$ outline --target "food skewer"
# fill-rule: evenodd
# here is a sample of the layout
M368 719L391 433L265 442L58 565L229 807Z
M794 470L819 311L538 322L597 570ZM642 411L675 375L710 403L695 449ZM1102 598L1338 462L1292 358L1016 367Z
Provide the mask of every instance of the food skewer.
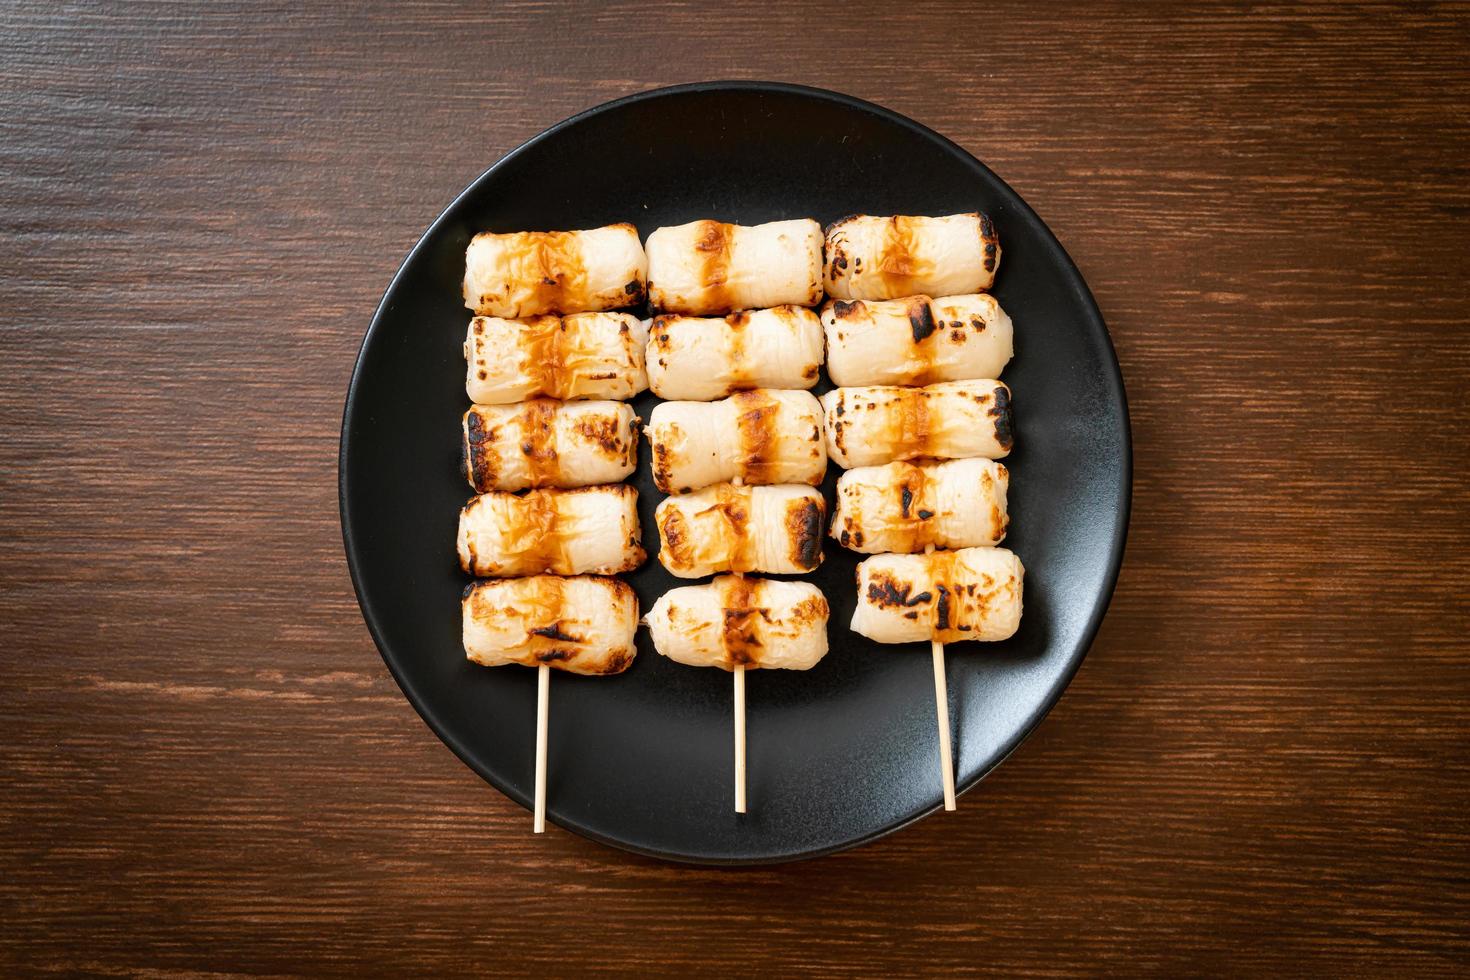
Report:
M652 390L668 400L655 409L648 425L656 487L671 496L659 505L660 561L681 578L728 571L709 585L671 590L657 602L647 618L657 651L683 663L727 666L733 675L734 811L747 813L746 666L809 667L826 653L827 602L812 585L744 579L745 571L810 572L820 561L825 502L817 490L827 466L820 403L806 389L817 383L824 345L819 317L805 308L821 300L821 236L815 221L801 220L747 228L708 221L659 230L649 237L651 308L666 313L653 319L646 358ZM752 616L757 591L783 599L784 609L768 601ZM767 640L783 640L773 652ZM795 653L784 647L799 639Z
M1008 523L1007 504L1008 470L998 462L976 458L915 463L897 462L849 470L838 480L836 509L830 532L845 548L868 553L913 553L921 548L932 563L936 547L963 548L994 545L1003 539ZM955 809L954 774L943 640L931 633L930 638L935 691L941 773L946 811ZM946 597L943 618L947 623L951 605ZM906 594L903 601L915 601Z
M537 489L518 495L496 491L473 497L461 512L458 544L461 567L470 575L607 574L635 569L647 558L641 545L636 507L637 491L624 483L573 489ZM544 833L545 819L550 668L546 662L538 663L533 830ZM567 636L559 620L550 626L532 626L530 635Z
M647 557L639 542L639 527L636 507L637 491L624 483L567 490L541 489L518 495L495 491L472 498L461 513L458 540L461 566L471 575L532 575L549 572L565 575L583 573L605 574L636 569ZM533 830L544 833L545 818L550 667L545 662L538 664Z
M1007 474L1003 465L986 460L950 460L916 464L896 462L884 466L849 470L839 481L837 511L830 531L846 548L873 551L885 546L911 551L922 542L925 562L935 564L935 539L954 545L993 544L1004 535ZM939 631L948 628L954 605L960 604L959 582L934 580L932 588L886 580L868 588L868 603L900 607L905 622L929 625L940 770L945 811L956 810L955 783L944 642ZM864 599L862 565L859 571L859 610L853 619L855 631ZM974 623L955 626L966 634L974 629ZM973 593L976 580L961 584ZM1019 619L1019 581L1017 577L1016 602ZM877 490L880 483L887 484L887 494ZM955 566L946 556L947 569ZM883 554L880 558L903 557Z
M545 816L550 669L554 668L585 675L612 675L626 670L636 655L634 639L638 618L638 601L630 586L616 578L598 576L533 575L528 577L480 580L467 587L462 603L463 643L468 659L485 667L509 664L535 665L538 669L533 831L544 832Z
M646 389L647 323L628 313L606 312L642 303L647 291L647 259L635 227L625 223L587 230L476 235L465 251L464 304L475 314L465 336L466 393L475 404L462 416L462 470L477 495L461 511L457 541L463 571L480 579L466 588L462 602L462 639L468 660L487 666L515 663L538 667L532 831L545 832L551 668L596 675L620 674L635 658L638 599L628 584L607 575L633 570L645 560L636 508L637 490L617 483L635 469L640 420L620 401Z
M945 642L963 639L1001 640L1014 633L1020 620L1022 567L1017 557L993 546L1005 536L1008 472L997 460L1010 454L1013 438L1009 387L995 380L1013 355L1013 324L995 300L982 292L992 287L1001 254L994 224L981 212L938 217L853 215L824 230L824 287L831 298L821 312L830 376L839 387L821 397L829 456L848 471L839 479L831 535L852 550L876 555L859 564L853 631L885 644L929 639L944 809L956 810L954 766L947 689Z
M1019 559L1006 548L976 547L934 552L931 547L922 554L879 554L866 559L858 565L858 603L850 628L879 643L930 642L934 673L941 762L946 811L955 809L946 680L943 660L945 643L963 640L994 641L1010 638L1018 630L1022 609L1022 582L1025 571Z
M710 583L674 588L657 599L645 618L657 652L673 661L691 666L710 666L730 670L734 674L736 763L735 768L736 811L746 812L745 774L744 675L750 668L807 670L821 660L828 651L826 624L831 610L820 590L810 583L726 574L715 577Z

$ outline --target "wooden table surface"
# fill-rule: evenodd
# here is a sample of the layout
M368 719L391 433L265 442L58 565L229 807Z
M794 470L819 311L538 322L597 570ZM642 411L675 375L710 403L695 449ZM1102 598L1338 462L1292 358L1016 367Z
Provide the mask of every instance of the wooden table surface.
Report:
M4 972L571 974L591 970L785 976L870 973L1448 974L1470 970L1470 535L1466 532L1470 350L1470 7L1449 5L809 4L686 3L69 4L16 0L0 10L0 959ZM1137 473L1127 558L1109 616L1080 674L1037 734L953 813L849 853L770 869L692 870L609 850L557 829L533 838L527 813L478 780L436 740L395 687L360 620L343 557L336 502L336 452L345 384L371 311L411 243L456 192L509 148L581 108L662 84L726 77L785 80L841 89L926 122L985 160L1047 219L1085 273L1110 326L1129 389Z

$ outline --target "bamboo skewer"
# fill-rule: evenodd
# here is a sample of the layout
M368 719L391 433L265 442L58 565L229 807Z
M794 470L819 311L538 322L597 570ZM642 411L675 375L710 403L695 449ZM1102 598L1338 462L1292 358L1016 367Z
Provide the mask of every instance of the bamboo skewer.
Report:
M534 833L543 833L545 829L547 760L550 667L541 663L538 667L538 689L536 735L535 778L534 801L534 818L533 829Z
M746 669L744 664L735 664L732 669L734 692L734 785L735 811L742 814L746 812L746 718L745 675ZM736 486L743 485L743 479L737 475L731 482ZM743 573L736 570L734 574L738 577L743 577Z
M955 787L952 761L944 646L941 641L931 641L939 741L940 764L943 785L945 811L956 811Z
M734 737L735 759L734 775L735 785L735 811L742 814L746 812L746 754L745 665L737 664L733 668L734 688Z
M931 647L934 681L941 775L943 787L944 807L945 811L956 811L956 805L947 688L946 668L943 642L931 639ZM925 554L932 554L934 549L932 544L925 547Z

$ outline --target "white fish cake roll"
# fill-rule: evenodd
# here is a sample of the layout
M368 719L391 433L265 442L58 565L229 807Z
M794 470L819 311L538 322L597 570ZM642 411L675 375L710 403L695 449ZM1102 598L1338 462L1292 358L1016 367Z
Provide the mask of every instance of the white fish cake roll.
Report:
M548 487L566 488L620 482L636 468L639 420L628 404L608 401L561 402L549 399L536 399L515 405L472 407L462 419L462 466L469 483L478 493Z
M886 300L915 295L948 296L986 291L992 286L1000 260L1000 246L993 223L984 213L974 212L939 217L852 215L826 228L824 268L825 291L834 298L845 300Z
M930 546L948 549L996 545L1004 538L1008 523L1007 505L1008 471L1002 464L986 459L972 458L943 461L899 462L848 470L839 478L836 488L836 508L829 533L844 547L866 554L919 552Z
M978 457L997 459L1006 457L1014 444L1010 390L1001 382L987 379L940 383L921 388L882 386L836 388L821 397L827 447L833 461L847 469L928 457L944 459Z
M995 641L1010 638L1018 629L1022 612L1022 583L1025 570L1016 555L1004 548L969 548L911 555L881 554L866 559L858 565L858 597L851 630L880 643L901 643L937 640L946 644L968 640Z
M722 483L682 496L668 497L660 503L654 514L660 537L659 559L666 569L679 578L696 578L723 572L755 572L775 574L800 574L812 571L821 563L826 504L820 491L808 485L742 486Z
M822 298L822 230L814 219L794 219L746 227L706 219L655 230L647 239L649 304L653 311L705 316L786 305L815 306Z
M462 602L462 639L468 660L486 667L513 664L550 667L578 674L603 675L622 673L636 657L635 633L639 617L638 602L632 588L619 579L602 577L541 575L522 578L494 579L474 583L466 588Z
M1013 328L1011 319L989 294L973 294L932 299L924 295L884 301L832 301L820 313L827 345L828 374L838 386L887 385L925 385L936 382L998 377L1013 356Z
M646 293L647 259L636 229L631 224L624 223L586 230L541 232L483 233L475 236L467 247L463 294L466 307L479 315L518 318L554 313L595 312L642 304Z
M652 320L646 357L649 385L658 397L674 400L711 400L753 388L808 389L817 384L825 343L820 320L812 310L791 305L738 313L721 318L702 318L666 314Z
M644 359L647 342L647 325L631 314L602 312L557 317L548 315L512 320L496 317L475 317L471 321L463 351L467 362L467 394L476 404L511 404L540 396L564 400L593 399L628 400L648 387Z
M737 480L754 485L796 483L817 486L825 474L827 460L823 437L821 404L807 391L758 389L713 402L673 401L661 403L653 410L647 430L652 451L654 483L663 493L686 494L705 486Z
M461 511L457 546L462 568L472 575L483 577L524 576L545 573L564 575L591 574L609 575L633 571L646 560L637 510L637 491L626 483L565 490L554 489L532 490L522 494L494 492L473 497Z
M820 590L810 583L719 575L711 583L672 589L655 602L646 619L656 651L673 661L692 666L711 666L731 671L737 664L750 668L809 669L822 659L828 651L827 630L829 607Z

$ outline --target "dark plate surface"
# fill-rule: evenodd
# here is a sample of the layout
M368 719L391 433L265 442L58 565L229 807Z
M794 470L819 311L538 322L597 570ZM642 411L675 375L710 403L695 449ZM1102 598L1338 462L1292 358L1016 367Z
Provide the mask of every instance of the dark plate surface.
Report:
M1025 611L1019 634L1004 643L956 645L947 655L957 783L970 788L1017 746L1054 704L1081 661L1105 611L1121 563L1131 488L1130 436L1122 380L1105 326L1083 280L1051 232L1013 191L965 151L916 123L874 105L824 91L762 83L711 83L654 91L603 105L565 121L512 152L471 185L428 229L390 285L364 340L347 397L340 454L340 501L348 561L367 624L395 679L430 726L472 769L528 807L532 790L536 672L519 667L479 668L465 661L459 635L459 599L467 579L456 566L454 539L458 512L471 492L458 472L460 417L467 406L461 345L470 315L459 298L465 245L475 232L583 228L630 220L645 237L656 227L707 217L745 224L809 215L824 223L853 212L931 214L985 210L998 228L1004 254L995 294L1016 324L1016 357L1002 378L1013 388L1018 446L1010 458L1010 546L1026 564ZM731 676L664 661L640 629L638 661L613 679L552 675L547 817L558 825L606 843L659 857L709 863L769 862L818 855L874 839L941 805L932 681L927 645L880 647L849 631L857 556L827 540L825 562L813 577L832 605L831 653L809 672L757 671L748 676L749 814L732 812ZM646 609L661 593L680 584L653 559L629 579ZM635 478L649 555L658 550L647 444ZM645 392L634 404L645 420L657 399Z

